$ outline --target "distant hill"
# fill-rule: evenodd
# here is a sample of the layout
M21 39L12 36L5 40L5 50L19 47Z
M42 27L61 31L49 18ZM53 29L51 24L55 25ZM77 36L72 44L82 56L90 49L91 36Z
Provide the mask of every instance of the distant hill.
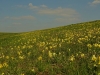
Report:
M100 20L95 20L97 21L92 21L88 22L73 24L59 27L41 30L27 32L19 33L0 33L0 75L99 75L100 71Z

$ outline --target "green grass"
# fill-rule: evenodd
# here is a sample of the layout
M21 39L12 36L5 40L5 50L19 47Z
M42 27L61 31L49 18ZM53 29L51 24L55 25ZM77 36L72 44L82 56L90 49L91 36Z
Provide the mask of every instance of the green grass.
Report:
M0 33L0 75L100 75L100 20L96 20L96 21L87 22L75 24L68 25L60 27L42 30L33 31L29 32L19 33Z

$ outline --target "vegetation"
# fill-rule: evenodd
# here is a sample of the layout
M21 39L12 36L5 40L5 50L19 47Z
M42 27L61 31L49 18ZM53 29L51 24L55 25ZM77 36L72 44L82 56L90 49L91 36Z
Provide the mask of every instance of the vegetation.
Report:
M35 31L22 33L0 33L0 75L100 75L100 20L96 20L96 21L87 22L83 23L74 24L60 27L42 30Z

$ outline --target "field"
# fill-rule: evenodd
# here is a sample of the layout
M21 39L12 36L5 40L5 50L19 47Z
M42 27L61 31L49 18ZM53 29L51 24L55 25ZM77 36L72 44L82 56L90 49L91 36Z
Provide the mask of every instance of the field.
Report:
M29 32L17 33L0 33L0 75L100 75L100 20L95 20L97 21L92 21L88 22L73 24L60 27L42 30L33 31Z

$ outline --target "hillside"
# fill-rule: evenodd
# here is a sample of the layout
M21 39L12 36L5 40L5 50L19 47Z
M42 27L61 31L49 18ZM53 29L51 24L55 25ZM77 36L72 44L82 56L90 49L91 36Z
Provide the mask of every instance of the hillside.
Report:
M97 21L92 21L88 22L73 24L60 27L42 30L33 31L29 32L19 33L0 33L0 75L99 75L100 73L100 20L95 20Z

